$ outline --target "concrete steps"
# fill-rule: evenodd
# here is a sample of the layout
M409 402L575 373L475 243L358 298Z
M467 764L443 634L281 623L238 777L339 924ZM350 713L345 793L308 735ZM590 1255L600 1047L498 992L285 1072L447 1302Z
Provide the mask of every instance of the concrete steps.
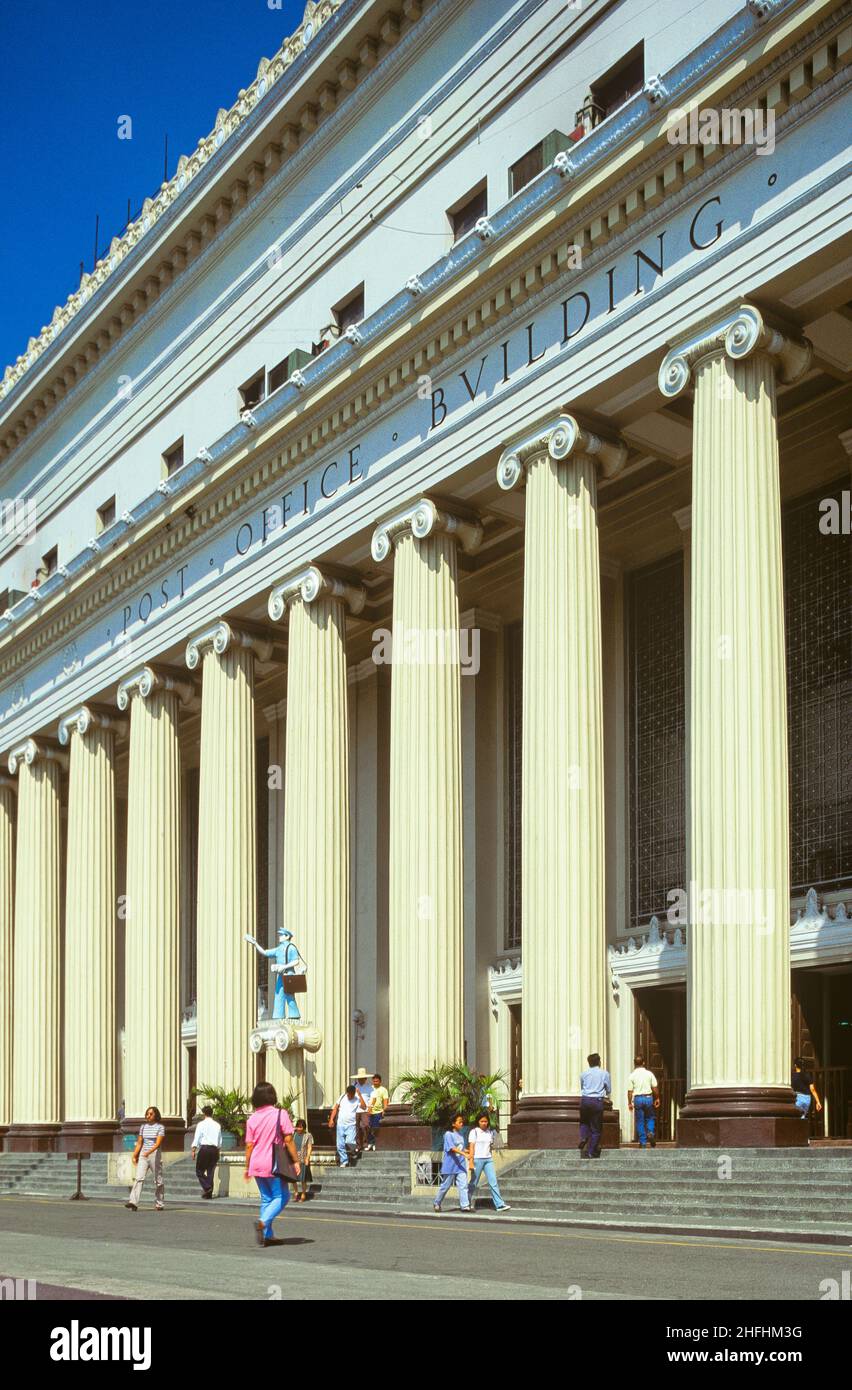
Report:
M583 1160L577 1151L540 1151L528 1155L500 1178L501 1192L514 1211L527 1215L548 1213L551 1217L580 1224L609 1224L641 1229L648 1227L805 1233L852 1238L852 1149L771 1151L725 1150L606 1150L600 1160Z
M784 1151L734 1150L723 1154L704 1150L606 1151L600 1161L581 1159L577 1151L538 1151L516 1158L499 1175L502 1194L513 1210L508 1219L544 1220L609 1229L760 1233L852 1243L852 1148ZM407 1153L365 1154L354 1168L341 1169L321 1154L313 1162L312 1198L330 1211L430 1214L434 1188L411 1189L411 1164ZM76 1186L76 1164L57 1154L0 1154L0 1194L69 1198ZM166 1166L165 1181L167 1204L194 1204L203 1200L189 1155ZM107 1183L107 1155L98 1154L83 1163L83 1193L90 1198L119 1202L126 1200L127 1187ZM480 1185L477 1210L485 1220L494 1213L486 1187ZM444 1215L452 1215L458 1201L451 1193L444 1205ZM731 1178L721 1177L719 1159L730 1160ZM245 1206L245 1198L225 1198L228 1205Z

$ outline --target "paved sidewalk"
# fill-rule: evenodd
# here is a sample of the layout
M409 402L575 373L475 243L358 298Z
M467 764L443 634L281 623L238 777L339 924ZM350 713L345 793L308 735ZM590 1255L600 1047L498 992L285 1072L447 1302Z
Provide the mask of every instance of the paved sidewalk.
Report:
M277 1223L284 1244L263 1250L253 1242L252 1213L217 1204L132 1213L110 1202L68 1203L45 1199L7 1198L0 1200L0 1246L9 1276L125 1297L173 1300L267 1300L518 1301L677 1299L820 1299L823 1279L841 1280L850 1252L777 1243L584 1231L465 1218L347 1215L291 1208Z

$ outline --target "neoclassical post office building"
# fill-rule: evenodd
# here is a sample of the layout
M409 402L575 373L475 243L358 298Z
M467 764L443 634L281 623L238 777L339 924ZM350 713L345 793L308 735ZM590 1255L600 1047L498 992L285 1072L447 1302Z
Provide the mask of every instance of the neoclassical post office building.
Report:
M626 1082L638 1047L659 1075L662 1135L684 1145L784 1146L846 1135L852 1094L852 829L850 825L850 498L852 331L849 104L852 5L834 0L318 0L167 180L6 371L0 386L0 1134L6 1149L112 1148L152 1103L181 1147L196 1084L250 1089L264 1075L312 1115L331 1105L359 1065L390 1078L455 1059L507 1077L501 1116L512 1144L526 1149L576 1143L580 1068L599 1050L614 1079L606 1142L631 1142ZM245 936L270 952L291 941L307 986L281 1011L271 964ZM789 1081L795 1054L803 1055L826 1105L811 1122L799 1119ZM429 1136L395 1103L381 1133L387 1146L421 1148Z

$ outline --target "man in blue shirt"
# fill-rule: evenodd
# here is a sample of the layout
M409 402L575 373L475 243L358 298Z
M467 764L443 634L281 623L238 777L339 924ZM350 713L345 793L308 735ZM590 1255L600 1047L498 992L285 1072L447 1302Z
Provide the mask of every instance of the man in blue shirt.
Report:
M600 1147L602 1134L604 1102L611 1094L611 1076L601 1065L601 1059L598 1053L588 1055L588 1068L580 1074L580 1149L582 1158L600 1158Z

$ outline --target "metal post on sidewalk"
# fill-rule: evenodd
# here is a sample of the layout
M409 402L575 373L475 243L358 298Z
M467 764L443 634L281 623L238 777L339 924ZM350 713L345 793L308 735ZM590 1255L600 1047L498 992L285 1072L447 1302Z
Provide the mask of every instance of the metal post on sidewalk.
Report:
M67 1153L67 1159L72 1160L76 1159L77 1163L76 1184L76 1191L68 1200L73 1200L82 1201L89 1200L82 1192L82 1161L91 1157L89 1152L78 1151Z

